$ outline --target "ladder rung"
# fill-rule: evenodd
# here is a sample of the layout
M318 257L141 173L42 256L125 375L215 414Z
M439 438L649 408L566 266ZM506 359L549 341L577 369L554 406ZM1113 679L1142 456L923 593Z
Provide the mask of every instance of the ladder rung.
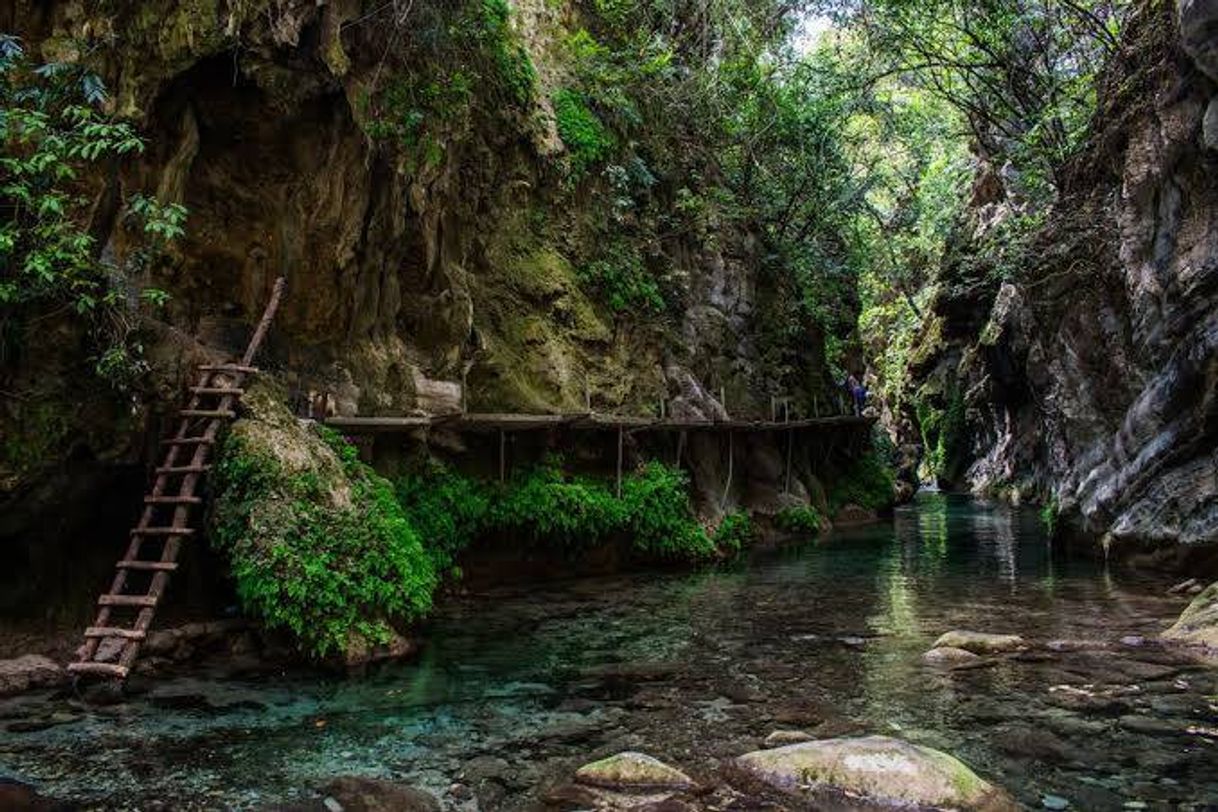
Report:
M191 393L199 395L212 395L241 397L245 390L241 388L207 387L199 386L193 386L188 389Z
M130 560L120 560L116 565L117 569L141 571L168 572L176 571L178 567L177 563L170 562L152 561Z
M195 529L191 528L161 527L155 526L150 526L146 527L137 527L132 529L131 534L134 535L157 536L187 536L195 534Z
M113 677L120 679L125 679L129 672L129 668L115 664L92 662L76 662L68 665L67 670L72 673L78 673L94 674Z
M211 410L189 409L184 409L179 411L179 415L183 417L226 419L236 417L236 413L229 410Z
M174 475L196 473L205 473L212 467L208 465L198 465L196 466L178 466L160 467L154 470L156 475Z
M217 365L202 365L197 368L201 371L208 372L227 372L243 374L254 374L258 372L258 368L252 366L248 366L237 364L219 364Z
M123 607L155 607L158 602L158 598L150 596L115 595L107 594L99 597L98 601L98 605L102 606Z
M146 637L146 632L143 631L111 627L88 627L83 635L87 638L120 638L130 640L138 640L143 641Z
M193 496L147 496L143 499L145 504L162 504L166 505L181 504L197 505L202 503L202 498Z
M182 438L173 438L162 441L162 445L173 446L205 444L213 444L217 441L213 438L203 437L186 437Z

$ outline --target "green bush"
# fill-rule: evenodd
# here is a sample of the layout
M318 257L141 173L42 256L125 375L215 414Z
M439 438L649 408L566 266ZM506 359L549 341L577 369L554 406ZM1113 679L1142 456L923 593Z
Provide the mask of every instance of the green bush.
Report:
M492 496L488 487L437 462L430 460L396 481L396 496L426 550L432 558L437 572L448 572L453 568L456 555L475 540L485 527Z
M290 630L303 651L317 657L344 652L354 633L374 644L387 641L392 633L391 621L409 622L428 613L437 579L431 557L427 555L388 482L358 460L357 451L330 430L317 429L341 462L342 480L326 484L318 471L287 475L275 458L236 430L227 437L216 472L213 544L230 558L241 605L263 618L268 627ZM335 500L335 491L349 489L346 498Z
M853 504L868 510L879 511L892 505L895 478L891 469L877 452L870 451L858 459L835 480L829 495L830 507L835 513L847 504Z
M616 144L616 139L596 114L591 110L582 94L571 89L561 89L554 94L552 101L559 135L570 153L573 171L577 175L582 175L592 166L609 157Z
M562 471L560 459L553 458L502 486L479 482L438 463L430 462L419 472L409 474L398 483L397 493L407 515L422 537L424 545L440 569L450 567L457 553L478 538L508 536L547 546L574 549L594 547L618 539L629 539L633 550L648 558L698 560L712 556L716 546L697 522L689 505L686 476L682 471L654 462L624 478L620 500L609 482L567 475Z
M818 533L823 525L823 518L814 506L802 506L785 508L779 512L775 518L775 525L781 530L788 533L803 535L812 535Z
M87 329L91 342L93 369L99 377L124 390L147 369L138 332L139 314L135 300L160 305L168 298L164 291L135 285L172 240L182 236L186 210L177 204L165 205L139 194L129 200L123 221L135 235L135 248L119 263L105 259L88 227L95 203L81 177L117 169L122 159L143 152L144 142L129 124L114 120L102 111L107 94L99 77L79 66L61 63L31 66L16 38L0 34L0 207L6 212L0 227L0 361L13 354L30 319L66 312Z
M577 269L577 276L580 281L596 292L615 313L658 314L666 310L666 302L657 279L646 269L636 249L623 243L616 243L601 257Z
M756 537L756 529L749 514L743 511L737 511L728 514L723 518L714 534L714 541L718 549L734 554L738 553L753 542Z

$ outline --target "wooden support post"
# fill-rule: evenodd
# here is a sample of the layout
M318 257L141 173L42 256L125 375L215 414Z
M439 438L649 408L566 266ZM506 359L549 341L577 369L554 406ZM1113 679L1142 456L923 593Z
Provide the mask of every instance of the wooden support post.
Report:
M813 395L813 418L820 418L820 400L819 395Z
M587 413L592 414L592 399L590 378L585 377L584 383L585 407Z
M720 386L719 395L720 402L726 416L730 415L729 414L727 406L726 395L725 387Z
M620 499L622 495L623 462L624 452L624 431L623 427L619 426L617 434L616 484L616 495Z
M683 430L679 432L676 453L675 466L679 468L682 461L683 452L687 436L687 432Z
M771 422L776 422L777 418L777 401L776 397L772 395L770 401Z
M728 451L728 467L726 480L723 495L721 501L721 508L725 508L732 484L734 463L734 432L729 430L728 435L729 446Z
M506 431L500 428L499 433L499 480L502 485L505 481L506 477Z
M793 448L793 440L794 432L788 428L787 433L787 444L785 464L784 483L784 493L789 495L791 483L791 472Z

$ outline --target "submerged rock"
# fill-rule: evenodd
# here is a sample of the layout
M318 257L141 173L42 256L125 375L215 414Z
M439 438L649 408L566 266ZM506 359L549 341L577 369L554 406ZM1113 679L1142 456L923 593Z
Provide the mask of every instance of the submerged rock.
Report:
M628 751L583 766L576 772L575 781L585 785L619 790L690 789L696 784L688 775L648 755L637 752Z
M955 666L977 663L981 660L979 655L962 648L947 646L938 646L924 653L922 660L932 665Z
M952 648L959 649L976 654L988 654L1016 651L1025 648L1025 641L1019 635L985 633L965 630L952 630L939 637L932 648Z
M0 661L0 696L14 694L35 688L54 687L66 683L68 675L57 663L44 656L38 655L25 655L14 659Z
M1015 810L1015 805L1004 792L977 776L969 767L946 753L889 737L869 736L810 742L750 753L735 759L733 766L743 779L813 802L848 802L860 808L924 807L980 810Z
M335 779L322 788L321 792L336 802L344 812L440 812L441 806L435 798L427 793L409 786L388 781L361 777L348 776Z
M1218 651L1218 581L1198 594L1183 612L1175 624L1165 631L1161 636L1168 641Z

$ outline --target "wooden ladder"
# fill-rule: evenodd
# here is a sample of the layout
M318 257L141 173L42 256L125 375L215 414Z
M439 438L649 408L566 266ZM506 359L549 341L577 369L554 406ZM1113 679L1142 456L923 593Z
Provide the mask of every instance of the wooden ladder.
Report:
M109 591L99 597L95 623L84 631L85 643L79 661L67 666L70 673L123 680L128 676L151 626L170 577L177 568L182 542L196 535L192 520L203 500L198 494L221 429L236 417L236 406L244 392L243 383L258 370L251 366L273 320L285 287L282 277L275 284L270 300L240 363L200 366L198 384L191 387L188 405L180 411L177 432L162 443L165 449L162 465L156 469L152 487L143 500L143 511L137 526L131 532L125 554L118 562Z

